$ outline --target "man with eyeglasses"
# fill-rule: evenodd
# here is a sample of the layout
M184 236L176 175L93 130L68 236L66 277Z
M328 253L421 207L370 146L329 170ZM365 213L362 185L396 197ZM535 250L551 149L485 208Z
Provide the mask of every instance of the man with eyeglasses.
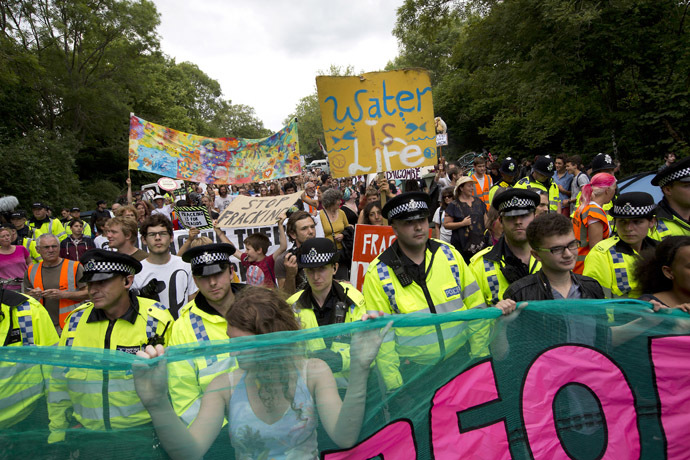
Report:
M56 236L50 233L44 233L38 237L36 247L42 258L41 262L29 266L24 277L23 286L23 291L40 302L48 312L58 333L63 329L67 317L74 308L76 304L88 298L88 294L85 283L78 281L82 278L83 268L79 262L60 257L60 242Z
M192 276L190 264L184 262L181 257L170 254L170 247L173 236L172 223L162 215L156 214L145 219L140 229L140 234L148 249L149 257L141 262L142 270L135 276L132 288L137 290L140 296L156 300L168 307L173 318L177 319L179 309L193 299L194 295L197 291L197 287Z
M504 299L510 299L516 302L534 300L571 299L603 299L604 295L601 285L595 280L589 277L572 273L576 262L579 242L575 237L570 219L559 213L547 213L536 217L527 228L527 239L531 247L532 255L543 266L539 272L525 277L513 283L504 293Z

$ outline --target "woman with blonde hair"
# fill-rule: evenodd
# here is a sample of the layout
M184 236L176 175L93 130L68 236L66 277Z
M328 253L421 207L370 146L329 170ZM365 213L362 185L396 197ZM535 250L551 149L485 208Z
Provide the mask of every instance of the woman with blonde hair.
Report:
M604 211L603 206L611 202L616 192L616 180L613 175L606 173L599 173L594 175L590 183L583 186L580 203L572 218L575 236L580 245L574 272L581 275L584 268L584 262L587 255L594 246L611 235L611 230L606 212Z

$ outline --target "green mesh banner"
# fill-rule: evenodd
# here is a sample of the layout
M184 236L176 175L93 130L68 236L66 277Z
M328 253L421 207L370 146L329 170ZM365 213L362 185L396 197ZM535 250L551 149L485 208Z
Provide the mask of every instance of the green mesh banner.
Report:
M195 450L206 459L294 459L315 458L334 459L579 458L688 458L690 439L684 431L690 408L690 316L677 310L652 313L647 303L636 301L550 301L531 303L510 317L501 317L495 309L459 312L441 315L406 315L295 332L285 332L167 349L164 357L146 361L127 353L87 348L6 346L1 348L0 458L192 458ZM360 362L376 352L377 335L384 340L369 369ZM137 395L135 380L148 403L148 411ZM380 334L390 319L394 325L384 337Z

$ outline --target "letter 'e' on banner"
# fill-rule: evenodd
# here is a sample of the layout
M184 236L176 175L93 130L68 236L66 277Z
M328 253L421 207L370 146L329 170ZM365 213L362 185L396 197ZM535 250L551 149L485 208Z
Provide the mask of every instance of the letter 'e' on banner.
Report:
M384 72L366 73L360 76L321 76L316 78L317 89L331 172L334 177L343 177L429 166L436 164L436 137L431 86L427 71L422 69L409 69Z

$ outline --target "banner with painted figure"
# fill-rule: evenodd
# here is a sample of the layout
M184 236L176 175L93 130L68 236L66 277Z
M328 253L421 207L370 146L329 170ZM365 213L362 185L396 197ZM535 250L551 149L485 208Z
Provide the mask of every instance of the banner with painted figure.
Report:
M275 134L263 139L221 138L209 138L179 131L147 121L133 115L130 118L129 147L129 169L144 171L182 180L212 184L236 184L256 182L294 176L301 173L299 146L296 119Z
M506 318L495 308L448 313L399 315L316 328L168 347L163 359L143 360L123 351L109 350L63 346L22 346L21 340L0 348L0 390L5 407L0 414L3 458L100 458L164 458L163 451L183 435L184 427L173 414L165 389L169 388L173 404L191 394L191 401L203 401L194 431L208 433L211 446L204 459L263 458L346 460L387 459L576 459L688 458L690 444L687 428L690 398L690 316L678 309L653 313L644 301L533 301ZM140 391L155 382L160 386L158 397L171 416L156 418L154 427L136 392L135 379ZM182 377L177 367L198 363L203 372ZM221 356L232 359L228 368L215 366ZM327 346L343 359L329 359L324 352ZM125 343L130 353L140 346L136 343ZM345 394L343 409L334 401ZM384 333L387 322L393 321L392 329ZM39 340L41 330L37 328L33 337ZM11 321L8 313L0 321Z
M436 140L431 86L428 74L425 70L410 69L384 72L366 73L360 76L320 76L316 78L317 89L331 172L334 177L343 177L435 165L436 161Z

